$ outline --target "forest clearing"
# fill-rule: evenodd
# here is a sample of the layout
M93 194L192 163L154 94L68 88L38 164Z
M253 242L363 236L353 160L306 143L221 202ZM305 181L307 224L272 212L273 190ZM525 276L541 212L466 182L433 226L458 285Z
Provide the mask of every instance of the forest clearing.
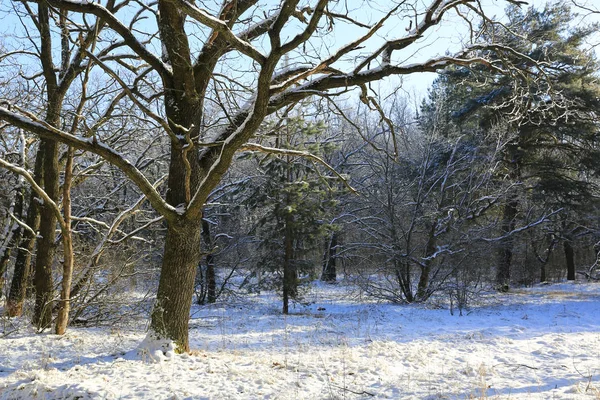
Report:
M510 294L489 292L460 316L456 309L453 316L443 298L437 306L383 304L367 300L349 286L317 284L306 295L307 305L296 304L288 316L280 315L277 295L270 293L193 309L190 325L191 354L152 354L142 347L144 319L137 321L128 328L72 328L63 336L35 333L25 320L4 322L3 333L8 335L0 343L0 399L394 399L599 399L600 392L600 283L563 283L522 289Z

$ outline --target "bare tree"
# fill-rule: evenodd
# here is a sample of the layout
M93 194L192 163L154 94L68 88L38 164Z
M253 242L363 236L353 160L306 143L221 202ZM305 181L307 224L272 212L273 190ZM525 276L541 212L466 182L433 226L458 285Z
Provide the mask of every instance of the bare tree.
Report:
M63 127L67 121L64 115L65 101L75 81L90 66L86 62L86 50L92 48L97 35L104 25L102 21L98 21L96 25L82 27L77 33L69 28L71 22L66 10L57 10L42 1L35 10L27 3L23 3L23 10L13 8L20 18L29 19L37 32L37 36L30 39L40 42L34 45L34 51L27 51L23 48L13 52L21 55L34 56L35 61L41 66L41 72L27 79L36 82L39 78L43 78L41 84L44 88L44 117L40 119L45 125L58 129ZM52 273L56 234L56 212L49 203L42 202L41 207L36 199L37 193L32 191L28 209L26 223L31 228L24 236L17 259L8 304L9 315L21 315L29 271L29 261L36 237L35 232L39 228L34 275L34 281L36 300L33 321L40 329L48 327L52 319L52 306L54 286ZM33 179L54 203L58 203L60 196L59 161L60 141L50 137L42 137L38 148ZM79 118L78 113L86 99L85 92L81 96L80 107L73 111L76 116L70 134L74 134ZM53 42L58 38L60 44L58 56ZM114 2L109 0L108 7L113 8ZM65 259L65 266L70 262ZM69 184L63 186L68 188Z
M137 186L167 223L165 247L156 303L152 316L150 336L175 342L178 351L189 351L188 322L196 270L200 256L202 210L210 194L227 171L237 151L245 147L268 115L293 106L309 96L335 96L390 76L440 70L451 64L470 65L477 63L500 69L503 61L490 62L483 56L473 56L473 51L488 45L476 42L479 35L474 31L472 41L454 55L436 55L425 61L408 60L402 52L416 50L420 40L449 14L468 19L471 26L477 26L477 20L484 14L475 0L432 0L424 7L417 1L393 3L374 23L360 22L361 14L346 8L346 3L319 0L301 8L299 0L286 0L269 8L253 0L224 1L205 10L186 0L160 0L150 5L109 0L106 4L73 0L47 0L38 4L41 10L51 9L59 15L72 12L85 22L91 18L96 18L95 27L105 23L110 32L98 47L97 56L92 55L85 40L79 41L79 53L85 56L98 72L119 83L127 97L122 100L134 103L143 114L142 118L160 125L170 140L170 163L165 197L151 184L143 173L118 152L95 138L71 134L52 122L27 112L0 107L0 120L37 134L48 144L46 153L53 154L55 143L62 142L77 149L95 153L117 167ZM349 25L361 33L356 39L329 53L324 45L329 38L341 39L334 36L342 25ZM374 43L390 24L396 24L409 17L406 33L401 37ZM207 116L208 103L216 100L221 112ZM157 23L140 23L140 16L154 16ZM127 10L119 14L119 8L126 4ZM48 73L49 85L55 79ZM129 71L119 75L118 69Z

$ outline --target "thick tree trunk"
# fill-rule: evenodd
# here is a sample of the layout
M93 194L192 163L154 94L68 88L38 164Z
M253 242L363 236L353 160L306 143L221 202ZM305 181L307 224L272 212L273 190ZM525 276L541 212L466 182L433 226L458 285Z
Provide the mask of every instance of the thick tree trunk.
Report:
M152 314L150 332L156 339L174 342L178 353L189 352L188 326L190 310L194 293L195 276L201 259L202 229L202 214L199 212L194 215L189 215L167 221L167 233L156 302ZM198 149L189 146L186 140L172 144L171 149L166 200L172 206L185 209L199 185L200 179L200 169L198 161ZM181 130L181 127L191 126L194 115L194 107L186 103L186 99L178 98L182 93L173 92L167 96L167 115L173 116L169 119L178 125L171 127L183 138L187 136L192 143L195 137L188 131Z
M201 256L201 247L202 217L200 213L195 217L181 218L167 222L167 233L156 302L152 314L150 330L158 340L174 341L178 353L189 352L188 327L190 310L194 292L194 285L197 269ZM190 191L195 189L196 185L190 182L190 176L186 169L181 152L176 148L172 148L168 185L167 202L175 206L187 204Z
M150 329L157 339L174 341L177 353L190 352L188 335L189 315L193 298L195 278L201 258L202 226L202 214L193 217L189 216L167 221L167 231L160 277L156 302L152 315ZM195 192L199 182L198 156L195 151L183 151L184 143L174 143L171 147L168 182L168 190L166 199L169 204L176 207L184 207L189 203L191 194ZM173 100L172 104L181 106L176 111L168 109L168 114L174 115L172 121L178 121L180 126L190 126L192 121L176 119L176 115L191 108L183 103ZM182 137L187 133L181 131ZM187 114L192 115L191 111Z
M502 244L502 245L498 252L499 259L498 264L497 274L496 281L498 290L503 291L507 291L510 286L510 272L512 260L512 244L507 241Z
M53 208L45 203L40 209L40 236L38 240L34 274L35 301L34 314L31 322L40 329L45 329L51 324L53 307L54 287L52 271L54 258L57 220ZM47 3L38 3L38 24L40 35L40 59L44 76L46 80L46 86L47 100L45 121L50 125L57 128L61 128L61 118L62 106L68 86L68 81L59 82L56 72L56 67L53 62L53 47L50 23L51 19L51 11ZM59 143L49 139L42 139L39 146L43 148L43 188L47 195L54 203L58 203L60 195L59 190ZM64 48L62 56L66 57L68 53ZM66 69L66 62L61 66Z
M196 272L201 258L201 246L202 216L199 212L194 215L168 220L165 246L156 303L152 315L150 331L160 340L174 341L177 353L189 352L188 328L189 314L193 298ZM201 177L208 171L200 172L198 148L191 145L197 140L199 115L202 105L192 94L185 91L193 88L193 83L184 81L193 77L187 69L189 65L180 66L181 57L186 58L184 54L179 54L175 51L169 55L172 65L182 68L181 75L176 77L176 85L166 91L165 98L166 112L172 129L179 138L179 142L172 142L171 146L166 201L170 205L184 209L190 204L191 197L199 186ZM177 36L183 32L173 28L177 25L183 26L185 17L165 2L159 2L160 15L159 24L163 41L169 41L168 48L172 49L188 43L186 36ZM195 127L192 132L187 127Z
M512 237L508 237L501 242L498 252L498 264L496 282L498 289L502 291L506 291L509 289L512 258L514 241ZM518 201L516 198L512 198L505 204L503 212L501 230L501 234L504 235L514 230L518 208Z
M335 282L337 278L336 272L336 268L338 237L338 233L334 231L329 238L325 241L325 249L323 259L323 266L322 271L321 280L325 282Z
M497 289L501 291L508 291L510 284L511 268L513 253L514 240L512 236L508 236L507 238L501 241L498 249L497 256L498 261L496 280ZM519 131L519 136L516 141L508 145L505 155L505 161L510 181L514 183L519 182L521 178L521 171L522 149L521 142L523 139L524 132ZM516 194L512 192L509 196L503 208L503 213L501 223L501 235L506 235L514 230L518 213L519 201Z
M200 258L201 220L196 221L184 220L178 223L168 225L164 255L156 302L152 315L151 324L151 330L158 335L158 338L166 338L174 341L178 352L189 352L188 329L189 315L193 294L196 269Z
M10 317L22 316L23 306L26 296L31 273L31 260L34 249L36 238L34 234L28 230L24 230L22 236L16 256L14 269L7 305L7 312ZM31 190L25 223L37 233L40 223L40 215L39 204L35 192ZM34 179L39 186L43 183L44 148L40 145L37 152L34 169Z
M40 329L45 329L51 324L52 316L54 289L52 270L54 258L57 220L53 209L48 205L42 205L40 212L40 233L41 237L38 241L38 249L36 257L34 276L35 298L35 302L34 313L32 322ZM44 189L48 196L56 202L59 197L59 177L58 154L58 146L57 142L49 140L42 140L41 146L45 147L44 156Z
M574 250L569 240L565 240L563 243L565 258L567 270L567 280L571 281L575 281L575 269Z

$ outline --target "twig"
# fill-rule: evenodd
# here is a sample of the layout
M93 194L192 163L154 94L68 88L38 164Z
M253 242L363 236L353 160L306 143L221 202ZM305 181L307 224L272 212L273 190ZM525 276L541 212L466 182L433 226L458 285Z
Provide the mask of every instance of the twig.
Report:
M375 394L370 392L364 391L360 392L351 390L346 387L342 387L338 385L331 383L331 385L337 388L354 394L361 395L367 395L373 397L375 396Z

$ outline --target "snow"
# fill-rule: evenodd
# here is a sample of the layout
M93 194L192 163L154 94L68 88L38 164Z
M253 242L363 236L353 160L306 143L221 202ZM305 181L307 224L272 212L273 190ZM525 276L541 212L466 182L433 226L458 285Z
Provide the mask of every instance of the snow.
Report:
M506 294L489 293L481 297L463 316L451 315L443 297L426 305L396 305L373 302L349 286L316 284L304 295L307 305L296 304L292 315L281 316L279 296L266 293L216 305L193 308L190 323L191 354L176 355L168 344L156 342L142 331L146 321L138 321L139 326L103 328L70 328L66 335L36 334L24 319L1 319L0 332L9 333L0 342L0 399L358 399L599 399L600 392L600 283L540 285L526 289L516 289Z
M176 347L174 342L163 339L153 332L149 332L137 349L137 355L145 360L158 362L172 360L175 356L175 349Z

